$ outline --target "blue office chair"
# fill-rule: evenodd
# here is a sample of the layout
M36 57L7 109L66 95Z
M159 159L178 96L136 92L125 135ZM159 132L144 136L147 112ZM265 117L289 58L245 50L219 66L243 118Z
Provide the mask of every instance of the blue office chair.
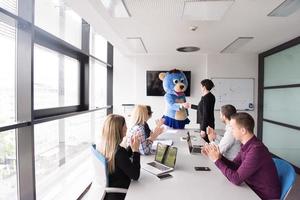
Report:
M281 159L273 158L277 171L281 184L281 195L280 200L284 200L286 198L294 183L296 178L296 174L294 169L292 165L286 161Z
M94 143L91 148L91 149L93 156L92 156L94 168L94 179L92 183L91 187L88 193L88 199L97 199L97 200L101 199L103 200L107 192L108 193L125 193L126 195L127 189L122 188L118 188L108 187L109 184L108 179L108 164L106 159L98 150L97 152L96 146Z

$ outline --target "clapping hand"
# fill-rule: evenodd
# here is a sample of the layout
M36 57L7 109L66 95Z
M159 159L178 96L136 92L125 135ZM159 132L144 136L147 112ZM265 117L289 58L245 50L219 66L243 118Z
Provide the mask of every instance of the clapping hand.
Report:
M214 162L221 158L221 154L218 146L214 144L210 144L205 148L205 152L207 156L208 156L210 160Z
M212 129L209 125L207 128L207 134L210 142L215 140L216 138L216 133L213 128Z
M139 152L139 148L141 140L140 142L140 135L138 134L136 134L132 136L131 139L131 148L133 152Z
M202 147L201 152L201 154L208 156L207 152L208 153L209 144L208 143L204 143L206 144Z

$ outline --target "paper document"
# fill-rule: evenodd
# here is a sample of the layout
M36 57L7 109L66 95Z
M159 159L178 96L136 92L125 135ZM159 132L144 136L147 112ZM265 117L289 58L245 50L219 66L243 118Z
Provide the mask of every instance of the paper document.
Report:
M173 129L167 129L162 133L177 133L178 131L179 130Z
M173 141L171 140L154 140L152 146L151 150L152 148L152 150L156 150L157 144L160 143L171 146L173 143Z

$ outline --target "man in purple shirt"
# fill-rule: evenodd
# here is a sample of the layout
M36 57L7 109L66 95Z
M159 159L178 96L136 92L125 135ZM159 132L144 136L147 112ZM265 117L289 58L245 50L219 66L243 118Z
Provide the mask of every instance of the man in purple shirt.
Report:
M202 151L211 159L227 178L228 180L237 185L239 185L243 182L247 183L261 199L280 199L281 190L280 183L276 168L271 155L266 146L259 140L256 137L253 133L254 125L254 119L247 113L236 113L231 117L230 124L232 128L232 133L236 140L240 141L242 144L240 151L233 161L230 161L220 154L218 147L214 145L207 145Z

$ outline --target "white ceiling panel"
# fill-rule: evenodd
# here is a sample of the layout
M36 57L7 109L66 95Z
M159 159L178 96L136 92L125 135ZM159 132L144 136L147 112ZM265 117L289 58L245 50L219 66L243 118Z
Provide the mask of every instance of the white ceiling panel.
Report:
M185 1L184 3L184 7L182 17L183 19L192 20L209 20L207 21L221 20L222 18L229 9L234 2L235 1L230 1L226 0L228 1Z
M300 11L298 10L292 14L286 17L271 17L267 16L269 13L281 4L284 0L235 0L220 20L216 21L210 21L192 20L181 18L186 0L123 0L132 17L124 19L117 19L110 16L102 5L100 0L88 0L83 2L82 0L67 0L70 5L97 30L117 47L122 46L130 49L127 38L135 37L139 37L143 39L143 43L147 50L147 54L176 54L176 48L183 46L198 46L201 50L196 54L218 53L238 37L254 37L254 39L238 49L236 53L258 53L264 51L296 37L300 35ZM189 26L198 26L197 31L190 31ZM135 54L135 52L130 50L125 54ZM200 2L196 0L192 2Z

